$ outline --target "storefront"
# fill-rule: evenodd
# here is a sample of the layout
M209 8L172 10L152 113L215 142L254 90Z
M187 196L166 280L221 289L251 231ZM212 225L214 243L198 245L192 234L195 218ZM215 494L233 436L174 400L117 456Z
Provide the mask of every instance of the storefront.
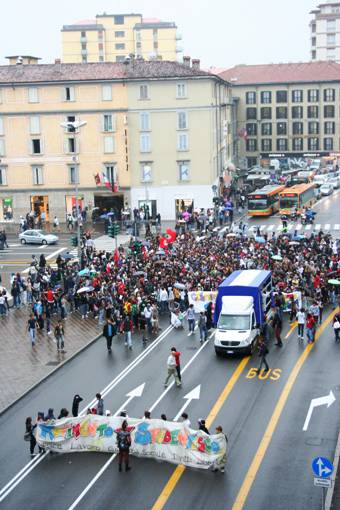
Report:
M50 220L49 215L49 201L48 196L41 196L33 195L35 196L31 196L31 209L34 213L35 216L39 218L44 211L45 214L45 220L48 221Z
M194 201L195 200L187 198L189 199L176 199L175 202L176 217L181 213L185 211L192 212L194 208Z
M11 221L13 218L13 198L11 197L6 197L2 199L0 199L0 221Z
M157 214L157 201L155 200L139 200L138 203L138 207L139 209L143 209L145 212L148 211L150 217L155 218Z
M68 213L72 214L72 212L76 210L76 202L81 211L84 209L84 197L83 195L79 195L77 200L76 201L76 196L65 196L65 203L66 211L67 215Z
M124 208L124 194L115 195L113 194L109 195L105 195L99 194L94 196L94 206L99 208L100 212L106 212L113 211L117 214L117 218L121 218L121 213Z

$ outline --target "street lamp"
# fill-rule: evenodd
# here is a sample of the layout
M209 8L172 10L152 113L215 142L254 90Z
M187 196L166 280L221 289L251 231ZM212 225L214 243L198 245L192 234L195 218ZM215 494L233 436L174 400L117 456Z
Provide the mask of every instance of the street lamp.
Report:
M85 121L69 121L67 122L60 123L60 126L66 129L69 133L73 133L74 146L74 150L75 154L72 158L75 164L75 202L77 217L77 240L78 258L80 262L81 257L80 234L79 210L78 201L78 196L79 190L78 192L79 174L78 163L76 153L77 149L77 145L76 134L79 129L88 123Z

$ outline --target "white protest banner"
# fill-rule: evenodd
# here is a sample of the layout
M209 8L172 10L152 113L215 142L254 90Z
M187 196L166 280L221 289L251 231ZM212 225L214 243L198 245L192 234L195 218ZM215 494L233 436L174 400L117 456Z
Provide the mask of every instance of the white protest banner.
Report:
M226 458L226 439L224 434L209 435L203 432L185 428L182 423L172 422L158 419L142 420L127 417L128 429L131 435L131 443L130 454L141 457L147 457L196 468L207 469L212 466L224 465ZM82 451L95 452L107 452L114 453L118 452L116 436L121 429L121 424L125 418L117 417L107 417L95 415L87 415L83 417L61 419L37 424L36 433L37 442L41 447L58 452L78 452Z
M193 304L195 312L196 313L204 312L209 302L213 303L212 311L214 310L214 306L216 299L217 291L189 291L188 294L189 304Z

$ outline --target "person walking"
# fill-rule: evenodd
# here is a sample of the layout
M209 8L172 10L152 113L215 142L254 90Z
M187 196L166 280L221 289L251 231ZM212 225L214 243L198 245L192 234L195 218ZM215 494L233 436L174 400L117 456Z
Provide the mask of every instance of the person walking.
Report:
M256 371L259 373L261 371L263 363L265 366L264 372L269 371L269 366L266 359L266 355L267 355L269 351L263 339L260 339L259 344L258 350L259 350L260 363L258 368Z
M56 325L54 329L54 334L57 344L57 351L65 353L66 352L64 349L64 329L63 324L61 320L59 320Z
M168 385L169 379L173 376L175 380L177 388L181 386L181 380L179 379L176 367L176 361L175 352L171 350L171 352L167 360L167 376L164 385L166 388Z
M122 423L121 429L117 430L116 435L117 433L117 444L119 452L118 456L118 460L119 472L123 471L122 470L122 465L124 461L125 467L125 471L129 471L131 468L129 464L129 452L131 445L131 436L128 430L128 424L126 419Z
M37 426L37 424L33 424L32 418L31 417L27 417L25 423L25 432L24 437L25 441L29 441L30 443L30 454L32 458L36 455L34 452L36 444L37 444L36 439L34 433L35 429Z
M200 418L198 421L199 428L197 429L202 431L204 432L209 435L210 435L210 433L207 427L206 426L206 422L205 420Z
M32 313L28 321L28 330L30 337L32 345L33 346L35 346L36 336L36 330L38 326L37 320L36 319L34 313Z
M57 216L57 215L54 216L53 225L54 229L58 232L60 232L60 225L59 220Z
M107 318L105 324L103 328L103 335L106 339L108 352L111 353L112 351L112 341L113 335L114 337L116 333L113 322L112 323L111 319Z
M124 333L124 337L125 345L126 346L130 349L132 349L132 339L133 325L129 315L126 315L123 321L122 325L122 329Z
M213 468L213 472L217 472L219 471L222 473L226 472L225 471L225 467L227 459L227 457L226 452L220 460L219 459L218 465L216 462ZM224 434L222 426L217 426L215 430L215 431L217 435L222 435L224 436L227 443L228 443L228 439L226 435L227 434Z
M274 329L274 332L276 340L275 346L276 344L278 347L282 347L281 330L282 332L282 320L278 312L279 311L276 311L273 318L272 325Z
M97 393L96 395L97 403L96 407L97 415L99 415L103 416L104 414L104 401L102 398L100 393Z
M303 340L304 335L304 331L306 319L305 311L304 308L302 308L297 312L296 319L297 317L298 327L298 338L302 340Z
M306 331L307 339L308 343L313 343L315 338L315 323L316 325L315 319L311 313L308 313L306 319Z
M174 354L176 362L176 369L179 380L181 381L181 374L180 357L181 353L178 351L177 351L176 347L172 347L171 350Z
M83 400L83 398L78 394L76 394L73 399L72 406L72 413L73 417L77 417L79 412L79 405Z
M187 317L189 329L189 336L193 334L195 329L195 313L193 304L190 304L188 309L187 312Z
M333 327L335 338L335 342L340 342L340 324L339 319L337 316L334 318Z
M200 342L201 344L205 341L207 340L207 318L204 312L200 312L199 318L198 321L198 326L200 334Z

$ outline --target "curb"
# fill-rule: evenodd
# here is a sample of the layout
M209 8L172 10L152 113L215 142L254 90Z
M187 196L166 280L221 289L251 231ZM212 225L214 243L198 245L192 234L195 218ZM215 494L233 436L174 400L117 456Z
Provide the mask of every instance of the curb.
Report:
M0 417L8 411L12 407L16 404L22 399L29 393L36 388L69 362L72 360L82 352L84 351L94 343L100 338L102 337L102 334L100 333L89 341L87 344L81 347L76 351L67 359L57 366L31 386L27 389L18 397L14 400L6 407L0 411Z
M339 433L337 443L335 451L333 465L334 465L334 469L331 478L332 482L332 486L327 490L327 493L325 503L325 510L330 510L332 507L332 503L334 491L335 489L336 479L339 474L339 478L340 477L340 472L338 473L339 468L340 452L340 431ZM340 478L337 482L340 483Z

